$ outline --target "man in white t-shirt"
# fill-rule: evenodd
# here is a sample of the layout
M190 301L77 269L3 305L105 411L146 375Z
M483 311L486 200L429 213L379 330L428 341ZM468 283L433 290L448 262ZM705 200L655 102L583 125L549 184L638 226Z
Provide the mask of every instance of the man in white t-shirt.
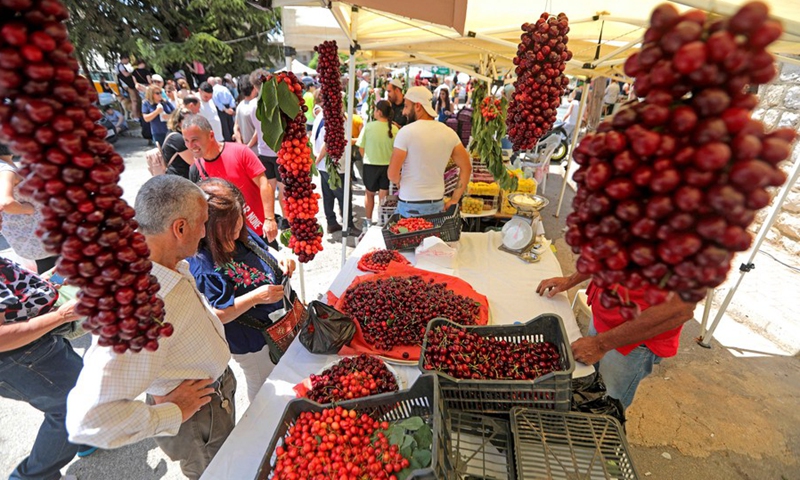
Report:
M609 84L606 88L604 94L604 115L608 115L612 113L615 104L617 103L620 91L619 83L609 78Z
M436 121L436 113L432 105L432 95L429 89L422 87L412 87L405 94L405 107L403 111L410 123L399 131L396 138L388 172L389 179L399 186L399 200L396 212L405 217L418 216L439 213L460 201L470 179L472 170L471 158L455 132L443 123ZM460 169L459 182L451 198L446 204L443 199L444 191L444 172L450 157Z
M215 138L219 143L225 141L222 129L222 125L217 108L213 100L213 88L208 82L204 82L199 86L200 106L199 114L206 118L211 125Z

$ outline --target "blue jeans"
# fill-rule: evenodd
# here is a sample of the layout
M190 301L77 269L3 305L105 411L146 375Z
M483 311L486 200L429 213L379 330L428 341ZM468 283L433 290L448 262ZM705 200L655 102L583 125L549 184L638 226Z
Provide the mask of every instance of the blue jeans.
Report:
M339 207L339 212L342 217L344 216L343 210L344 206L344 174L335 173L340 177L342 186L335 190L331 189L328 182L330 174L325 171L320 171L323 202L323 208L327 223L327 226L333 226L338 224L334 208L336 202L338 201ZM352 200L352 188L350 194L350 214L351 218L348 222L348 229L354 229L352 218L353 207Z
M607 352L595 366L601 374L607 389L607 396L620 400L626 409L631 405L640 381L651 373L654 364L659 364L662 358L653 353L646 345L640 345L627 355L623 355L615 349ZM589 327L589 336L596 336L597 332L592 321Z
M35 479L49 480L61 478L60 469L69 463L78 451L78 446L68 442L68 435L65 423L67 394L75 385L82 366L82 359L62 336L47 335L22 348L9 352L0 353L0 396L7 398L26 402L46 415L28 457L24 459L10 475L10 480Z
M440 213L444 212L444 201L442 200L432 203L410 203L402 201L399 201L395 212L399 214L403 217L420 217L418 216Z

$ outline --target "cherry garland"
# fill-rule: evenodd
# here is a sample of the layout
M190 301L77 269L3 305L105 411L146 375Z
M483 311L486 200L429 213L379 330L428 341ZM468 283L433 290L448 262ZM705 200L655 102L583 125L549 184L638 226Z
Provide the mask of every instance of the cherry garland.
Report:
M143 235L135 231L134 211L122 198L122 189L117 184L124 167L124 160L105 140L107 129L94 123L104 116L92 103L98 99L91 82L78 74L78 64L64 24L69 13L61 2L54 0L0 1L0 97L8 101L0 106L0 139L22 158L21 176L26 177L19 192L42 203L42 221L37 232L48 251L60 255L56 270L70 284L79 287L77 313L87 317L82 327L100 336L98 345L111 347L118 355L128 351L157 350L159 338L170 337L174 328L164 321L164 302L156 296L160 286L151 272L148 247Z
M523 32L514 62L517 78L513 97L509 104L507 121L509 137L516 151L531 150L542 136L550 130L556 119L557 113L565 87L569 84L569 80L563 73L566 67L566 62L572 58L572 53L567 49L569 27L567 16L562 12L555 18L544 12L534 24L526 23L522 25Z
M285 204L287 209L285 215L290 224L291 235L288 241L288 245L298 257L301 263L308 263L323 249L322 242L323 232L316 218L319 208L318 202L320 195L314 192L315 186L311 179L312 158L305 126L306 120L303 112L307 109L302 99L303 85L292 72L277 74L276 81L287 84L302 106L297 116L293 119L286 118L287 124L278 154L279 171L284 185ZM273 76L268 76L265 80L270 80Z
M772 56L764 49L783 32L779 23L767 20L768 8L761 1L744 5L732 18L707 22L705 13L697 10L681 14L668 3L654 9L642 50L628 59L625 73L635 77L636 94L646 100L629 104L580 142L573 157L581 167L573 177L578 184L573 213L568 216L565 240L579 256L577 270L593 276L593 282L606 289L599 300L606 309L620 307L620 314L628 319L638 316L638 306L629 300L627 289L647 287L644 300L651 305L662 303L670 291L677 292L684 301L695 302L704 298L707 288L721 285L730 270L733 253L748 250L753 238L747 231L758 209L768 206L772 197L765 188L781 186L786 180L786 174L776 166L789 156L796 133L788 128L765 133L763 123L749 118L758 101L744 86L767 82L775 76Z
M326 160L328 169L336 169L339 165L346 147L344 123L345 119L343 107L340 65L337 43L333 41L327 41L313 48L318 54L318 68L320 83L320 94L324 96L323 111L325 123L325 143L328 156ZM338 188L342 185L338 175L330 175L329 183L332 189Z

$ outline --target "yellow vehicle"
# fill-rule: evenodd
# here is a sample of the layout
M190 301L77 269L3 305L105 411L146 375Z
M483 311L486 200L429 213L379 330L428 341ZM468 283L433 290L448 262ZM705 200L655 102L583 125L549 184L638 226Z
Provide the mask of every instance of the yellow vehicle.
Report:
M95 88L98 93L103 93L103 88L100 80L104 80L107 85L112 91L114 95L119 96L120 92L118 84L117 84L115 75L111 72L90 71L91 78Z

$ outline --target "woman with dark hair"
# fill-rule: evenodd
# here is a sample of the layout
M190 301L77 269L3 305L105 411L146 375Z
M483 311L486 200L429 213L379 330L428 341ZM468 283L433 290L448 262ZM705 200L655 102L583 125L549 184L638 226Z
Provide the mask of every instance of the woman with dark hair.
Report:
M444 87L439 90L439 94L436 101L435 109L438 115L437 120L441 122L445 122L448 116L452 114L452 109L449 91L447 88Z
M363 158L364 165L363 170L363 178L366 190L365 199L365 207L366 213L365 220L367 224L371 223L375 203L374 198L376 191L379 195L380 202L388 195L389 186L388 169L393 149L394 140L399 128L391 121L393 116L391 102L382 99L375 106L374 115L376 120L367 124L363 129L356 143Z
M166 163L167 167L166 173L181 176L188 179L191 165L194 163L194 159L190 151L186 147L181 128L181 125L184 119L193 114L188 108L182 107L175 110L168 120L167 125L170 131L167 135L161 148L163 158Z
M261 330L249 325L270 326L273 322L271 314L280 312L283 307L284 290L282 285L284 276L291 276L296 264L291 260L279 262L264 241L253 231L246 227L243 210L244 199L241 193L231 182L218 178L211 178L198 184L208 196L209 219L206 225L206 234L196 255L188 260L199 291L205 296L224 325L226 338L234 358L243 369L248 387L248 396L251 402L274 367L270 359L269 348Z

